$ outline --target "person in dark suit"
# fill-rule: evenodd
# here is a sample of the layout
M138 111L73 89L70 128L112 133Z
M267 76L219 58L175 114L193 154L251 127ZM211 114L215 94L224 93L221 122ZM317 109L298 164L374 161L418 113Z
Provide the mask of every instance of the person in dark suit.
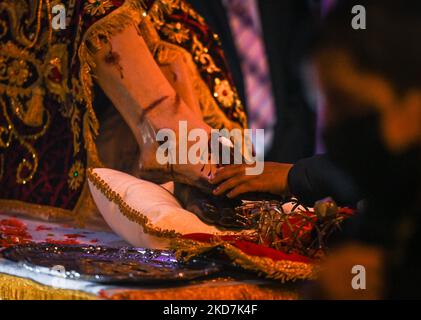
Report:
M366 0L342 0L326 19L316 43L312 55L320 83L326 98L326 121L324 138L329 155L338 166L352 176L365 198L364 214L347 221L355 226L353 232L329 257L320 276L321 287L325 298L354 299L368 298L421 299L421 256L419 248L421 244L421 45L419 40L421 36L420 1ZM354 29L349 25L353 17L351 13L356 4L366 10L367 29ZM354 266L363 267L364 275L356 276Z
M306 96L300 70L300 59L303 41L309 26L317 23L319 10L316 1L302 0L286 0L280 1L263 0L189 0L194 8L203 15L208 23L219 36L226 57L230 66L241 97L245 103L251 128L265 128L265 160L272 161L294 163L298 160L312 156L315 150L315 106L310 104ZM257 73L256 79L259 84L269 82L270 91L267 95L259 94L266 87L249 85L248 79L254 76L249 73ZM255 60L256 68L250 61L249 52L254 50L258 52ZM254 38L243 31L247 29L257 30ZM255 107L253 104L253 99L260 100ZM247 40L246 51L242 48ZM259 49L259 40L264 47ZM271 103L265 104L268 99Z
M201 13L220 38L225 55L231 68L234 80L248 112L249 123L252 128L265 128L265 160L270 162L265 164L265 173L269 179L259 177L248 177L247 183L239 184L245 176L239 180L231 177L243 175L244 166L225 167L212 182L217 184L229 179L215 191L216 196L227 193L229 197L235 197L248 191L259 191L280 194L290 193L307 205L313 205L315 201L328 196L332 197L341 205L355 206L360 197L351 180L344 174L324 155L314 156L316 137L316 106L309 101L305 88L302 73L302 55L308 35L313 27L318 24L321 10L321 1L299 0L276 1L272 0L190 0L193 7Z

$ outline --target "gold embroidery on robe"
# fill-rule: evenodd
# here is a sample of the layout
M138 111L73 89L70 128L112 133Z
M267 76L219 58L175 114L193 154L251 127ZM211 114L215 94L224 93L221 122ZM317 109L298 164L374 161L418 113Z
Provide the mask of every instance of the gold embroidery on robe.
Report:
M2 199L0 203L11 210L30 211L38 215L43 208L52 216L73 215L82 223L85 215L91 215L95 208L87 187L86 176L82 184L79 176L71 176L73 166L77 166L78 160L82 165L78 168L102 167L96 148L94 140L100 126L93 107L93 64L92 54L101 48L103 39L108 39L130 25L138 26L142 32L148 27L154 29L154 37L159 29L172 43L162 40L160 35L157 39L144 38L158 63L162 63L167 59L171 59L170 54L176 52L191 76L188 80L194 90L190 93L200 108L205 122L216 128L246 127L246 119L243 107L236 91L230 84L224 92L213 82L209 84L202 79L201 71L211 74L221 71L212 56L195 35L187 30L182 22L171 22L166 20L169 14L175 10L179 10L204 25L204 20L186 2L179 0L156 0L149 9L142 0L126 0L120 7L111 9L108 0L98 0L86 1L84 8L89 16L102 18L90 25L89 30L83 30L83 23L79 23L75 29L74 44L58 41L57 33L52 31L51 22L51 7L58 1L44 0L4 0L0 4L0 96L7 96L7 105L1 106L2 116L7 123L0 123L0 147L4 150L19 145L26 150L16 168L16 183L24 185L32 180L40 166L38 153L34 145L47 133L51 126L52 116L45 106L46 100L53 100L62 117L68 119L72 138L72 159L63 176L67 181L68 188L80 190L80 197L71 211L57 207L57 212L52 213L53 207L21 202L11 199ZM10 120L11 115L18 117L29 128L34 128L29 134L23 133ZM75 13L75 1L68 0L68 19ZM78 61L80 63L78 75L72 75L69 66ZM1 39L6 35L11 35L12 43ZM191 42L191 47L186 50L180 45ZM217 78L224 84L226 79L219 73ZM5 160L2 153L1 164L4 168ZM73 55L69 55L69 50L73 47ZM230 115L225 114L225 110L230 110ZM211 37L217 40L217 34Z

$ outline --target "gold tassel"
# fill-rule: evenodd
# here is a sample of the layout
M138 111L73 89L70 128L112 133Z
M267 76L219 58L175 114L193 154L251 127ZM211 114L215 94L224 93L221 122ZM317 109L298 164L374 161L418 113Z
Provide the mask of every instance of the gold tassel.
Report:
M119 194L113 190L111 188L101 177L92 170L92 168L88 168L87 173L88 180L92 183L94 187L98 189L107 199L115 204L123 215L128 219L136 223L142 227L144 232L151 235L158 237L167 238L176 238L182 235L173 230L165 229L161 229L155 226L150 222L148 217L143 214L139 211L129 206Z

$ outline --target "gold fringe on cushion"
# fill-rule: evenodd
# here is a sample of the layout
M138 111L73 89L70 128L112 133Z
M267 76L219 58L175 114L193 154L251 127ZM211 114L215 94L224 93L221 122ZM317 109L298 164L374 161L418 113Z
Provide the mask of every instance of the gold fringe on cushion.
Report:
M129 206L118 193L111 189L111 187L102 179L90 168L87 171L87 176L89 180L107 199L117 205L120 211L125 217L134 222L142 226L145 233L155 236L169 238L174 238L182 235L173 230L161 229L156 227L152 225L147 217L139 211Z
M152 225L147 217L139 211L129 206L118 193L113 190L99 175L90 168L87 171L87 177L98 190L110 201L117 205L121 213L130 220L142 226L145 233L160 237L171 238L171 248L176 250L177 256L187 260L193 257L208 251L216 247L221 247L230 259L236 264L247 270L253 271L272 279L280 280L282 282L290 281L315 279L317 267L313 264L285 260L281 261L276 261L269 258L248 255L226 242L220 240L210 243L205 243L184 239L180 239L181 235L173 230L167 230L158 228Z
M176 250L177 257L188 260L198 255L217 247L222 248L223 252L237 265L243 268L257 273L270 279L280 280L283 283L288 281L305 280L313 280L317 278L318 268L317 264L290 261L288 260L282 260L278 261L267 257L253 256L247 254L230 244L221 240L210 243L205 243L182 239L172 240L171 247Z
M0 274L0 299L7 300L92 300L99 299L97 296L83 292L74 290L59 289L49 286L43 285L29 279L4 274Z
M237 126L234 122L230 121L222 111L218 108L210 91L198 73L197 68L192 59L191 54L180 48L169 44L161 40L156 31L163 22L165 15L171 13L175 6L186 6L178 0L158 0L154 2L148 12L144 0L126 0L123 5L92 25L84 35L78 50L78 55L80 63L80 78L82 95L87 109L83 119L83 132L85 147L88 154L88 167L103 167L98 155L97 149L94 140L99 131L99 123L93 107L93 71L95 67L94 54L100 50L109 40L113 36L121 32L129 25L134 25L141 32L148 27L154 26L144 38L153 54L157 60L167 60L172 53L174 49L187 55L187 61L193 81L195 93L199 100L205 121L212 126L218 128L224 127L230 129ZM87 192L83 192L74 211L77 216L78 224L83 225L86 218L94 213L83 214L92 202ZM152 32L154 36L150 37Z

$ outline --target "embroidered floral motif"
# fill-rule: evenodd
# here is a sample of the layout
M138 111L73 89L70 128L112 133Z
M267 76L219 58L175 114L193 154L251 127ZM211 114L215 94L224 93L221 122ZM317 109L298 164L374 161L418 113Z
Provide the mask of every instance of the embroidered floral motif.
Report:
M219 108L224 109L228 119L238 122L243 112L234 85L231 81L221 51L220 44L207 27L203 20L185 0L161 0L157 1L135 0L67 0L67 17L74 27L74 32L52 33L50 8L57 0L17 0L2 2L0 21L0 143L1 150L0 164L5 173L16 175L16 181L10 179L0 187L0 206L37 215L60 216L69 216L79 200L87 204L89 199L79 195L86 178L85 155L95 167L100 165L93 138L97 134L98 124L92 105L92 70L89 65L89 52L82 40L89 29L91 39L103 34L110 36L120 31L124 26L134 23L138 24L146 17L151 20L162 39L179 46L188 51L194 60L197 54L192 50L194 34L200 43L196 42L198 57L194 62L207 87L205 101L217 102ZM234 91L236 111L226 108L214 97L215 78L228 81ZM34 199L50 199L50 189L62 193L61 197L52 199L45 208L36 200L32 203L24 201L20 195L16 197L14 188L18 184L29 185L38 185ZM168 23L177 26L178 21L187 30L171 39L162 30ZM73 170L70 178L69 168L49 167L52 157L63 163L77 164L75 158L80 162L81 170ZM59 179L50 180L42 179L52 171ZM50 137L57 137L61 143L49 144ZM22 2L29 2L34 5L22 6ZM117 7L116 14L109 14ZM77 217L83 220L85 213ZM73 191L69 186L79 189ZM19 152L14 152L15 148L19 148Z
M30 75L30 72L27 63L23 60L18 59L20 60L13 60L7 69L7 74L9 78L9 82L10 84L14 84L18 86L20 86L24 84Z
M85 170L81 161L77 160L72 166L68 174L68 182L70 189L75 190L76 190L81 186L84 181Z
M183 26L180 22L176 22L178 23L169 24L165 25L165 26L162 30L162 31L170 40L179 44L181 44L188 40L189 40L189 30L184 27Z
M44 68L44 75L45 83L49 91L56 96L61 104L64 104L66 98L66 94L70 91L67 84L69 71L68 68L68 47L64 44L55 44L50 47L47 53Z
M187 1L179 0L162 0L155 1L148 12L149 18L155 28L166 41L181 46L190 53L205 83L211 90L213 98L229 119L238 123L243 127L247 127L247 121L243 106L235 87L231 80L222 51L220 37L209 29L205 21L191 6ZM174 29L177 23L181 23L181 30ZM202 32L197 32L198 26ZM177 34L182 30L183 35ZM219 82L219 86L214 82ZM172 29L167 27L171 25Z
M225 107L227 108L232 107L233 104L235 99L235 96L234 92L231 87L230 83L226 80L222 80L222 81L218 78L216 78L215 81L214 93L214 97Z
M50 114L44 107L44 97L45 93L41 85L39 76L42 63L36 58L35 54L22 49L12 42L8 42L0 46L0 95L1 117L4 122L0 126L0 145L8 150L15 142L27 152L22 156L16 169L16 183L25 185L32 180L37 171L39 157L33 143L43 136L46 132L50 125ZM15 117L31 130L29 134L13 121ZM9 99L2 99L3 94L7 95Z
M89 13L90 15L94 16L99 15L103 15L113 7L113 3L109 0L88 0L88 3L85 4L85 11Z
M194 53L194 57L195 61L200 63L205 70L210 74L221 71L216 65L212 57L209 53L208 48L205 47L199 40L196 36L193 36L193 39L192 50Z

